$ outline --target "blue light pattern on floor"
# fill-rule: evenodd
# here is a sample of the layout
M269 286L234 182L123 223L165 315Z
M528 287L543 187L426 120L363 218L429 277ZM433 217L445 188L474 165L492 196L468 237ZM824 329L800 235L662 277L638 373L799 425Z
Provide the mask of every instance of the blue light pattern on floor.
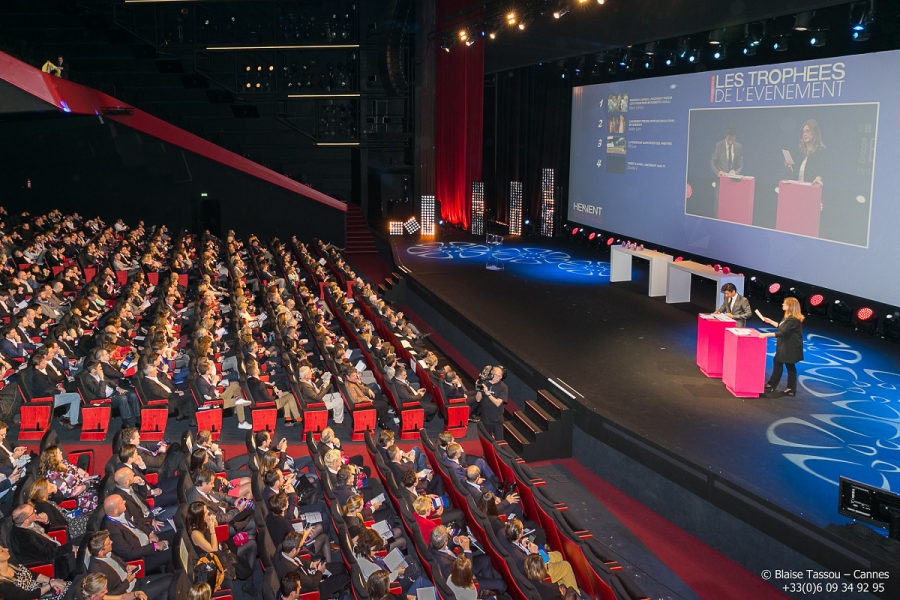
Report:
M567 253L552 249L528 246L508 246L491 249L487 245L468 242L430 242L409 247L406 251L410 255L427 259L454 261L481 262L495 261L511 272L539 280L573 284L584 284L597 285L601 283L608 283L610 270L608 262L585 259L574 257Z

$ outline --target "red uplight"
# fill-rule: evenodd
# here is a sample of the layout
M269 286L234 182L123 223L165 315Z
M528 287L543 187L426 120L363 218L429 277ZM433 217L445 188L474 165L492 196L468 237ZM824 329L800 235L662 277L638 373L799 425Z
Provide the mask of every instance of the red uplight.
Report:
M588 237L588 238L589 241L593 241L595 238L597 234L595 232L591 232Z
M578 232L580 230L576 227L574 227L571 232L571 235L575 236Z
M857 317L858 321L865 321L871 319L874 315L873 309L866 307L862 307L857 312Z
M820 294L815 294L810 298L809 302L810 306L818 307L824 303L824 296Z
M770 294L774 294L778 293L781 288L781 287L780 283L774 283L769 286L768 290Z
M615 243L614 242L613 238L609 237L607 241L607 246L611 246Z
M675 258L674 262L681 262L683 261L683 257L679 256L680 257Z
M731 272L730 268L726 266L727 267L723 267L722 270L723 274L727 275L731 273Z

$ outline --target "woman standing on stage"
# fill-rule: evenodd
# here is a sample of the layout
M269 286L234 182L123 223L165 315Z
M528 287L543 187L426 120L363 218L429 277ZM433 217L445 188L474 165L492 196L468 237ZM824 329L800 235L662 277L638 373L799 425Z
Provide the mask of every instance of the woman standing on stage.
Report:
M801 312L800 304L796 298L788 297L783 302L784 317L780 323L764 318L765 322L777 327L777 332L762 334L761 337L775 337L777 341L776 350L773 362L773 371L766 385L766 392L773 392L781 380L784 365L788 373L787 387L781 394L788 396L795 396L797 383L796 368L796 363L803 360L803 346L802 323L804 317Z

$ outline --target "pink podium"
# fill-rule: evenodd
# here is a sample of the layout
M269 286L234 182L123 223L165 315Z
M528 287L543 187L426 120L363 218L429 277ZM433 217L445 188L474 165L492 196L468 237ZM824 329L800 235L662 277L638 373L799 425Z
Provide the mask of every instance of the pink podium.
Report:
M700 314L698 318L697 363L700 369L708 378L721 378L723 371L724 344L724 334L726 329L735 327L735 321L722 315Z
M776 221L776 230L814 237L819 237L819 226L822 207L822 186L808 183L788 180L782 180L779 185Z
M718 200L718 210L717 219L747 225L752 225L755 187L755 178L747 176L739 179L733 179L727 176L720 176L718 186L719 193Z
M757 398L764 392L766 359L767 338L761 337L757 329L728 329L724 335L724 354L722 380L726 387L735 397L748 398Z

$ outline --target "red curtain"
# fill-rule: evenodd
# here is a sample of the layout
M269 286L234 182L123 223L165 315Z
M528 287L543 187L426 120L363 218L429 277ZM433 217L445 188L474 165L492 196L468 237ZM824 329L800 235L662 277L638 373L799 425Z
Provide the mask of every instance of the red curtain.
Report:
M436 197L441 203L441 217L446 221L468 228L470 224L470 199L471 181L481 181L482 168L484 64L484 40L478 31L478 40L471 46L460 43L448 52L438 49L436 53L435 146L435 177ZM458 12L469 5L472 0L437 0L437 24L446 22L445 17ZM435 42L438 46L441 40L439 35ZM456 35L456 31L452 31L447 35Z

